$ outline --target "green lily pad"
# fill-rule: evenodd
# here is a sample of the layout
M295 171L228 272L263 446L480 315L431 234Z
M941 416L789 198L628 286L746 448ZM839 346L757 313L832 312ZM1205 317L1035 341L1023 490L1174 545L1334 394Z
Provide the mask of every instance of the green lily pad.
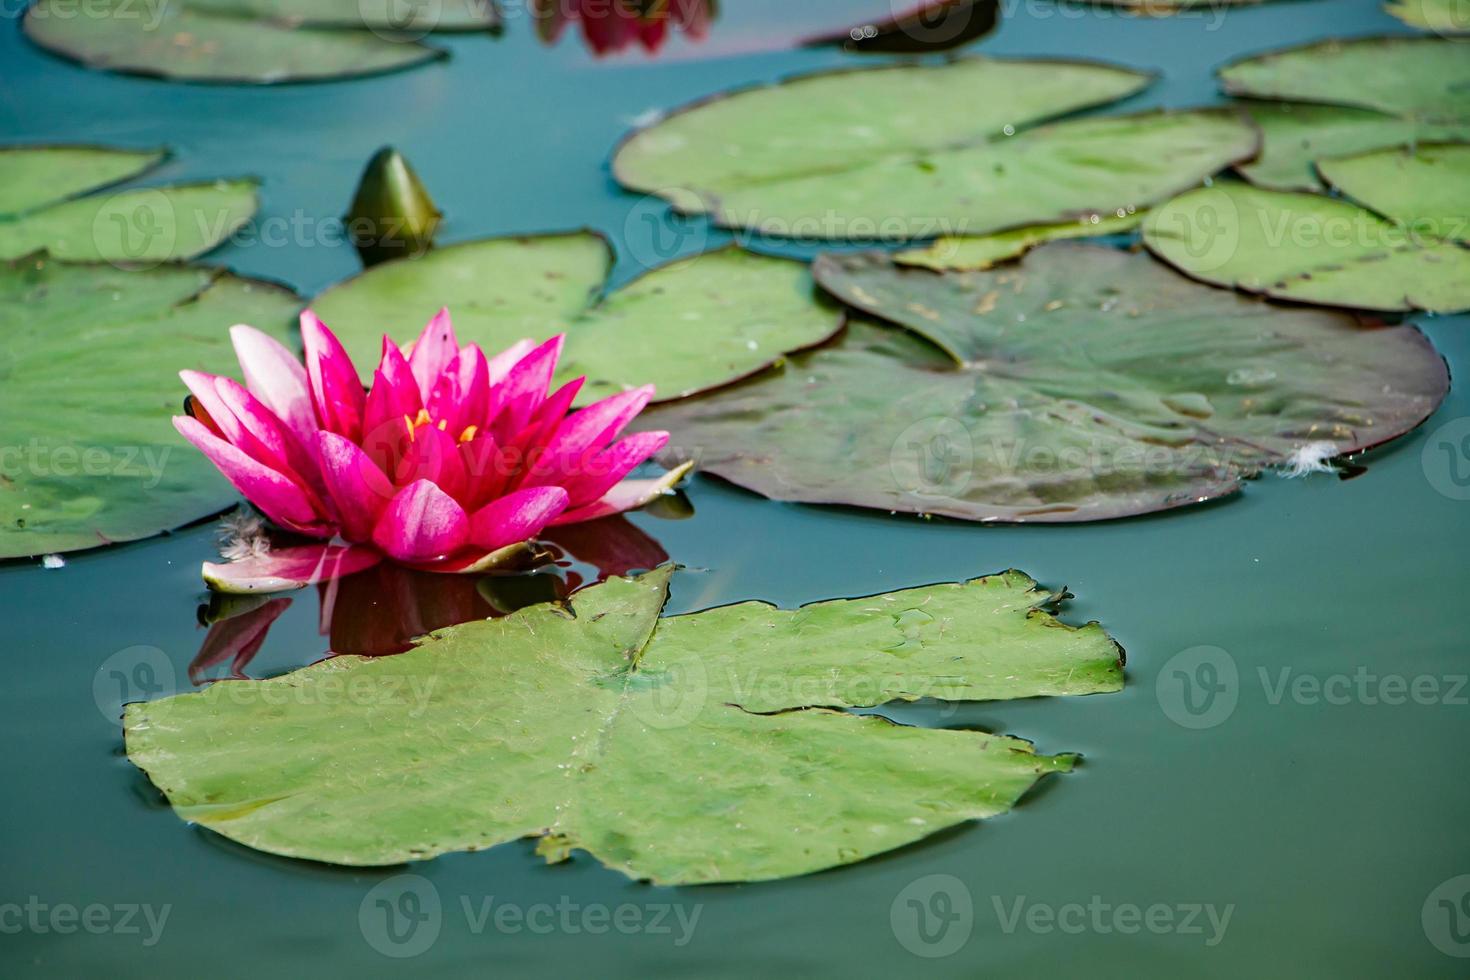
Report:
M269 84L357 77L402 69L444 56L442 51L404 38L394 39L367 31L298 27L287 21L257 19L197 8L183 0L166 0L157 4L141 4L128 0L89 0L88 16L80 16L68 0L36 0L22 21L26 35L43 48L92 68L185 81ZM321 3L310 3L303 9L319 9Z
M49 146L16 146L0 148L0 225L16 215L61 202L73 197L130 179L158 165L168 156L165 150L136 151L96 146L53 145Z
M1236 166L1236 171L1256 186L1279 190L1320 190L1323 186L1314 165L1319 160L1419 142L1470 139L1470 117L1457 124L1432 124L1361 108L1293 103L1253 102L1246 109L1263 133L1263 153L1254 161Z
M1064 224L1023 228L981 236L942 237L925 247L900 251L892 256L896 264L942 270L976 271L989 268L1004 260L1016 257L1047 241L1093 237L1131 232L1143 219L1143 213L1126 211L1121 215L1093 216Z
M1445 36L1470 33L1470 5L1464 0L1394 0L1384 5L1385 11L1407 24Z
M245 320L284 339L300 300L281 288L210 269L173 266L127 271L104 265L76 265L33 257L0 265L0 559L68 551L151 536L220 511L236 496L210 462L176 434L169 419L180 411L179 368L230 374L236 364L225 325Z
M396 3L391 0L245 0L176 0L192 11L314 27L332 27L400 33L486 31L500 26L501 20L496 6L489 0L433 0L427 3Z
M1332 187L1363 205L1411 229L1416 236L1470 242L1470 143L1448 143L1382 150L1339 159L1321 160L1317 169Z
M1043 774L1070 770L1074 756L1037 756L1025 741L975 732L906 727L840 709L927 697L974 700L1119 691L1122 653L1100 626L1067 627L1043 609L1049 598L1020 572L784 611L757 601L660 620L671 570L666 567L636 578L615 578L577 593L569 610L546 604L436 632L413 650L392 658L337 657L273 680L221 682L202 692L128 706L124 720L128 755L168 797L179 816L260 851L338 864L381 866L536 836L548 861L562 860L578 848L627 875L670 885L772 879L848 864L924 838L944 828L1007 811Z
M678 398L728 383L770 366L788 353L823 342L841 328L840 312L817 297L807 269L802 263L756 255L731 248L707 253L657 268L597 302L613 258L605 241L591 232L553 236L487 239L438 249L422 257L386 262L326 291L312 303L313 309L339 336L368 381L377 362L384 328L399 342L411 340L440 305L449 307L460 342L476 342L493 352L524 338L542 339L563 330L569 335L558 379L587 375L580 404L641 384L655 384L660 401Z
M1088 215L1140 209L1168 197L1257 152L1259 134L1241 117L1227 110L1152 113L1065 122L980 146L933 153L918 159L890 159L838 176L823 175L770 183L720 196L716 223L774 235L811 238L905 239L943 234L975 235L1036 225L1061 224Z
M777 85L742 90L680 109L652 126L633 132L618 149L613 160L614 177L626 188L665 197L681 210L696 212L712 209L711 199L809 177L851 175L889 160L904 161L961 145L979 143L1040 121L1126 98L1151 84L1152 75L1099 63L968 58L937 66L903 65L805 75Z
M1312 194L1272 191L1223 181L1213 187L1186 193L1152 212L1144 225L1144 243L1158 256L1198 280L1290 300L1378 311L1426 310L1448 312L1470 309L1470 250L1446 240L1423 235L1420 220L1406 213L1401 221L1387 220L1344 200ZM1443 204L1443 192L1423 184L1373 192L1391 197L1396 205L1413 208L1418 193L1435 228L1465 233L1464 211L1453 223L1434 210Z
M775 499L849 505L994 522L1073 522L1129 516L1184 506L1235 493L1244 478L1290 460L1350 453L1391 440L1418 425L1441 402L1449 384L1444 363L1421 334L1409 327L1365 329L1351 316L1327 311L1285 309L1193 283L1148 258L1100 246L1055 242L1032 251L1020 263L984 272L935 272L898 266L881 254L822 256L813 267L817 282L851 305L906 327L907 331L857 321L833 344L792 358L785 369L721 392L653 410L639 422L674 433L665 459L698 458L700 469Z
M13 259L42 250L63 261L102 261L142 265L193 258L210 251L248 222L258 208L257 183L251 179L131 190L67 201L0 224L0 259Z
M1263 130L1263 152L1255 162L1238 168L1250 181L1276 189L1315 189L1320 186L1310 170L1314 160L1418 141L1437 141L1470 138L1470 100L1464 96L1470 81L1470 61L1460 43L1439 38L1386 37L1321 42L1238 61L1219 70L1225 92L1255 100L1279 100L1289 104L1251 103L1248 110Z

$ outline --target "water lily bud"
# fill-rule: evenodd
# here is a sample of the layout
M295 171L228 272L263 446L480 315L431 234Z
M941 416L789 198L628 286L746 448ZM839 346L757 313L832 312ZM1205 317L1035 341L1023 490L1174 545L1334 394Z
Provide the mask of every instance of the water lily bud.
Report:
M392 258L420 255L429 248L442 216L417 175L404 157L392 147L384 147L375 154L364 171L346 221L349 234L366 267Z

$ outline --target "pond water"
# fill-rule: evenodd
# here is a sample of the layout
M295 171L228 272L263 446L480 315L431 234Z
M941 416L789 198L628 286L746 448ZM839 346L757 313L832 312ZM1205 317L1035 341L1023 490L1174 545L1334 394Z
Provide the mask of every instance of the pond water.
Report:
M270 858L182 824L123 755L116 716L118 652L156 647L153 690L182 689L201 640L199 562L212 552L212 527L72 557L58 571L23 562L0 566L5 757L0 828L0 904L147 905L164 925L69 934L0 924L0 972L7 976L391 975L603 976L902 975L922 969L938 976L1464 976L1464 963L1435 948L1422 920L1431 891L1470 869L1470 787L1462 763L1470 731L1464 564L1470 506L1439 428L1470 413L1470 400L1458 385L1437 415L1350 481L1261 479L1236 500L1168 515L1085 526L1000 528L772 503L703 477L689 487L692 519L631 518L687 571L675 578L671 612L757 598L788 605L964 578L1011 567L1076 593L1069 619L1100 619L1128 650L1128 686L1121 695L885 711L899 720L1021 734L1046 752L1081 751L1084 765L1044 783L1014 812L845 869L777 883L672 889L635 883L583 856L549 870L524 842L411 867L358 872ZM260 239L232 244L211 259L312 293L357 269L356 255L329 233L371 152L389 142L408 154L447 215L442 240L592 225L618 246L618 279L724 239L698 229L674 235L647 203L620 193L607 175L608 150L638 116L729 88L857 60L836 50L783 50L785 39L872 11L873 3L802 0L796 22L776 0L727 0L706 42L673 37L659 57L594 58L571 34L545 48L516 7L502 36L452 38L453 59L401 74L344 83L263 89L175 85L85 71L28 47L12 17L0 26L0 137L9 142L78 141L176 148L159 181L256 173L264 180ZM971 50L994 54L1104 58L1162 71L1163 81L1122 109L1216 102L1213 66L1241 54L1315 39L1403 30L1368 0L1314 0L1155 21L1037 3L1009 3L1000 29ZM251 668L258 675L309 663L326 651L312 592L283 610ZM1199 645L1235 676L1208 728L1178 725L1181 674L1208 681L1197 660L1170 660ZM1470 358L1470 317L1422 321L1457 375ZM417 936L385 935L379 900L407 915L437 896L441 912ZM1453 886L1426 909L1442 945L1470 954L1446 928L1464 922ZM1419 693L1395 705L1396 677Z

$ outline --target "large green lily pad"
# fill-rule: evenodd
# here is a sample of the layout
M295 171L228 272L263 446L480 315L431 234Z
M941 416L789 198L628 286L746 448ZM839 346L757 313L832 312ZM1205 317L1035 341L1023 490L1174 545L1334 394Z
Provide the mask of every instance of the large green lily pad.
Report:
M14 259L42 250L63 261L98 261L144 265L193 258L212 250L249 220L258 209L257 184L254 180L234 180L99 193L105 188L150 169L167 156L164 151L133 151L87 146L0 147L0 260Z
M742 90L694 104L630 135L616 152L613 173L624 187L665 197L681 209L694 212L711 209L714 198L808 177L846 175L892 160L905 161L960 145L980 143L1040 121L1126 98L1151 84L1150 74L1099 63L968 58L934 66L904 65L806 75L775 85Z
M564 330L569 336L558 378L589 377L580 397L583 403L641 384L654 383L659 400L679 398L733 381L772 365L787 353L823 342L840 328L840 312L817 294L804 264L726 248L655 269L597 302L613 258L605 241L591 232L553 236L487 239L435 250L422 257L383 263L323 293L312 306L341 339L368 381L377 362L384 330L400 342L411 340L440 305L450 308L458 337L494 352L524 338L541 339Z
M1273 191L1227 182L1184 194L1151 213L1144 225L1144 241L1155 254L1196 279L1283 299L1377 311L1424 310L1450 312L1470 309L1470 250L1451 239L1467 234L1464 182L1455 191L1422 180L1395 188L1362 187L1360 192L1401 209L1389 220L1341 199L1312 194ZM1399 167L1377 152L1370 154L1366 173L1379 180ZM1346 162L1326 168L1332 174L1337 165L1361 180L1365 169ZM1445 214L1456 194L1460 203L1457 219Z
M1117 691L1122 686L1121 651L1099 626L1067 627L1043 609L1049 597L1020 572L784 611L756 601L659 620L671 571L666 567L636 578L616 578L577 593L569 610L543 603L505 617L440 630L409 653L390 658L337 657L274 680L222 682L202 692L128 706L125 717L127 754L168 797L178 815L260 851L345 865L388 865L535 836L549 861L579 849L631 876L673 885L771 879L847 864L922 839L946 827L1006 811L1043 774L1071 769L1073 756L1039 756L1022 740L979 733L906 727L841 709L926 697L973 700Z
M256 19L223 8L237 8L244 12L252 4L217 2L201 8L183 0L144 4L126 0L89 0L86 16L79 16L70 0L37 0L27 11L23 24L26 35L43 48L93 68L186 81L266 84L356 77L407 68L443 56L442 51L405 38L393 38L385 31L327 29L296 26L288 20ZM304 11L321 11L326 5L319 1L284 5ZM376 5L364 2L364 11Z
M226 326L246 320L283 338L300 300L281 288L209 269L171 266L126 272L109 266L74 265L33 257L0 266L0 559L67 551L150 536L220 511L235 497L211 463L176 434L169 419L181 409L180 368L231 374L235 362Z
M1318 168L1325 180L1334 188L1372 210L1410 228L1417 236L1470 243L1470 143L1427 144L1377 151L1344 158L1319 161Z
M1259 134L1243 117L1225 109L1078 120L1055 124L992 143L905 159L891 158L839 176L821 175L765 184L720 196L714 218L719 224L750 229L765 234L807 238L906 239L944 234L975 235L1139 209L1166 198L1257 152Z
M336 27L404 34L417 34L430 31L441 32L485 31L500 26L501 19L495 4L489 0L433 0L427 3L399 3L392 0L176 0L191 10L241 18L250 18L315 27Z
M1189 505L1236 492L1243 478L1291 459L1354 452L1392 439L1416 426L1439 405L1449 384L1445 364L1421 334L1409 327L1366 329L1350 316L1321 310L1289 310L1193 283L1148 258L1098 246L1056 242L1034 250L1018 264L983 272L939 274L896 265L884 255L822 256L813 267L819 283L850 304L901 325L910 332L857 321L832 345L792 358L786 369L712 395L654 410L639 421L674 433L665 459L697 458L701 469L777 500L843 504L995 522L1072 522L1122 517Z
M1321 42L1235 62L1218 72L1226 92L1255 100L1276 100L1285 104L1254 102L1248 107L1265 136L1259 159L1237 169L1252 182L1276 189L1316 189L1319 185L1311 169L1314 160L1418 141L1438 141L1470 138L1470 100L1464 96L1470 81L1470 59L1460 43L1438 38L1387 37Z
M98 146L70 145L48 145L44 146L12 146L0 148L0 224L19 214L62 202L72 197L132 178L158 165L168 156L165 150L138 151Z

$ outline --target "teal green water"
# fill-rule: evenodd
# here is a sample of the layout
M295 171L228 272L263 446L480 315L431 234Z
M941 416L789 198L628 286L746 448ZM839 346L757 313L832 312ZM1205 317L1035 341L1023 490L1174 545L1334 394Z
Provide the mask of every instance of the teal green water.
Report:
M4 807L0 807L0 974L7 976L351 976L780 975L1092 976L1463 977L1470 946L1463 888L1440 884L1470 871L1470 787L1463 762L1470 735L1465 557L1470 506L1454 480L1470 469L1453 429L1470 404L1458 386L1437 416L1350 481L1261 479L1235 501L1160 517L1078 527L988 528L771 503L703 478L691 486L692 520L633 519L690 569L675 581L675 612L757 597L790 605L1017 568L1078 593L1070 617L1101 620L1128 649L1128 689L1119 696L893 711L900 720L1003 731L1086 756L1077 773L1052 779L1013 813L850 868L781 883L670 890L632 883L584 858L548 870L522 843L407 868L362 873L263 857L179 822L123 756L109 701L111 656L139 644L163 651L156 684L183 675L204 634L194 622L210 528L73 558L59 571L17 564L0 567ZM727 88L851 60L835 51L777 51L779 3L730 1L707 46L673 42L663 59L596 62L569 37L556 49L539 48L522 18L500 39L458 38L451 62L364 82L264 90L178 86L85 72L25 46L12 19L0 24L0 135L7 141L93 141L177 148L160 180L254 173L264 178L264 219L331 218L346 208L359 167L384 142L407 151L448 216L445 238L594 225L619 244L623 278L666 256L636 199L620 195L606 174L607 151L636 116ZM1371 2L1308 1L1156 22L1025 3L978 49L991 53L1101 57L1163 70L1166 79L1128 108L1213 101L1212 67L1235 55L1321 37L1400 29ZM350 248L306 242L230 246L218 260L313 292L357 268ZM305 593L275 626L256 665L278 671L321 655L314 598ZM1458 377L1470 359L1470 317L1423 323ZM1225 650L1216 701L1182 683L1211 679L1198 660L1170 658L1201 645ZM59 906L95 906L99 933L58 931L48 915ZM825 0L803 5L803 28L873 6ZM144 905L167 916L158 935L143 914L124 924L115 905ZM1189 729L1185 695L1217 725ZM1398 684L1418 682L1419 699L1390 705ZM1289 687L1297 676L1326 685L1326 694ZM672 244L688 252L706 243L697 233Z

